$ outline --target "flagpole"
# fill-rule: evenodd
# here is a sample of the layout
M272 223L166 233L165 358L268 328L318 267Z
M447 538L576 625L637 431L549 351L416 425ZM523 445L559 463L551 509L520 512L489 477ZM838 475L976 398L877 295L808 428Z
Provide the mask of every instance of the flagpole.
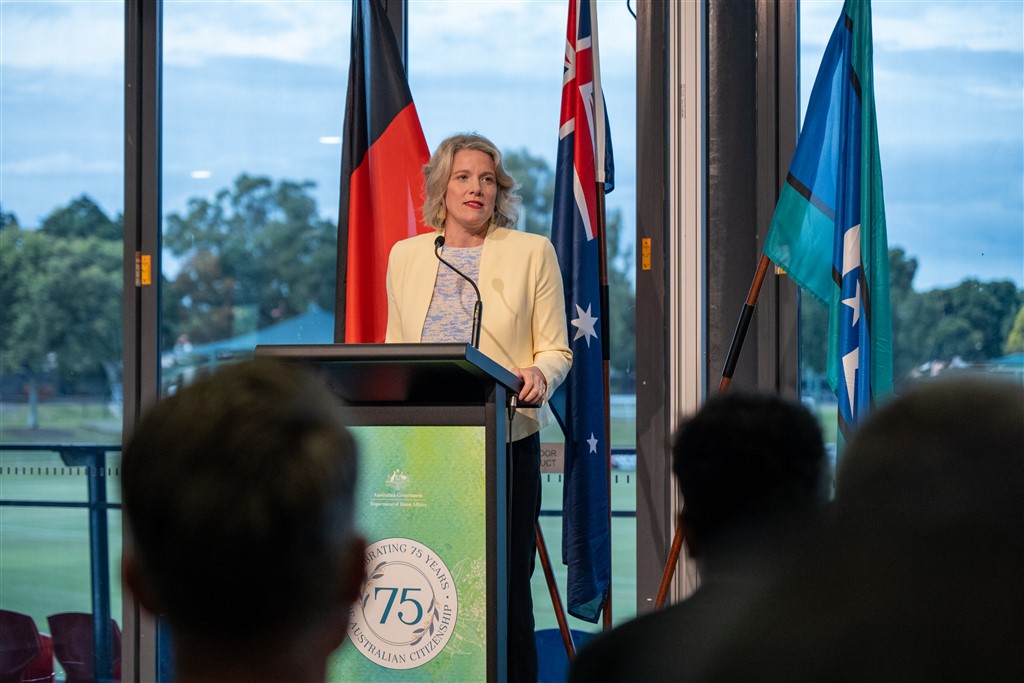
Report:
M718 392L723 394L731 382L738 359L754 310L770 261L767 255L762 253L757 269L739 318L730 346L719 387Z
M609 542L609 557L611 553L611 439L610 400L610 329L609 312L610 308L607 264L605 192L604 181L597 181L596 186L598 233L599 274L602 338L602 359L605 438L606 472L606 493L608 504ZM610 629L612 625L612 583L610 580L602 612L602 624L604 629Z
M739 356L770 261L766 254L762 254L734 332L717 393L724 393L730 385ZM681 550L683 538L683 525L678 523L654 605L655 609L661 609L664 605Z
M552 604L568 659L571 663L575 656L575 646L573 642L571 632L560 596L544 536L538 519L535 523L535 544L539 559L544 573Z
M604 403L606 474L605 490L608 502L609 529L611 525L611 463L610 378L609 295L607 268L606 235L606 215L604 197L604 186L602 182L597 182L597 203L600 301L603 347L602 369L603 373ZM553 608L569 661L574 660L575 648L553 573L542 530L538 521L536 525L536 544L539 557L546 579ZM610 581L602 611L602 627L606 630L612 628L612 585ZM611 551L611 537L609 533L609 555Z
M595 624L600 614L610 626L610 508L610 494L610 461L609 386L607 262L601 196L614 185L610 143L604 116L604 100L600 87L596 0L569 0L563 76L552 231L552 239L562 272L567 321L579 328L569 344L574 356L571 374L556 398L563 410L567 444L564 495L567 509L563 519L563 550L567 566L568 612ZM593 424L604 419L604 427Z
M535 524L536 544L539 556L544 573L556 618L568 659L571 663L575 656L575 647L562 603L541 527L538 520Z

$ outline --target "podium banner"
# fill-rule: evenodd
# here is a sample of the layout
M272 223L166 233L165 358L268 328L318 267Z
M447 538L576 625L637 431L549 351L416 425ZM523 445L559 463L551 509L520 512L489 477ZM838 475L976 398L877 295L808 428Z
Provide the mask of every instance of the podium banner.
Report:
M487 679L486 430L483 426L359 426L351 428L360 451L360 479L356 503L356 522L369 544L365 555L366 581L359 600L352 608L347 640L330 661L328 679L363 681L482 680Z

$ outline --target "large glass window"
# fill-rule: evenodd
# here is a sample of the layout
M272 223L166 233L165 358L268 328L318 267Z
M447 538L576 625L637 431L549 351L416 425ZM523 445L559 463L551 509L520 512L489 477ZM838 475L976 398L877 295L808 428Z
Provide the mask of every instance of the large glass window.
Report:
M994 373L1024 379L1024 112L1024 4L968 0L937 3L873 2L875 92L888 233L894 342L894 377L896 393L916 381L957 372ZM806 295L801 302L801 367L803 396L820 408L827 438L835 441L836 402L824 379L826 335L813 332L826 329L827 311ZM801 2L800 19L800 76L804 110L825 45L843 6L840 2Z
M55 661L49 649L62 634L57 614L78 613L87 621L112 617L119 626L121 610L119 573L121 541L117 478L121 439L122 279L124 8L121 2L41 3L6 1L0 4L0 362L0 604L6 628L26 614L41 634L39 657L29 665L29 675L63 674L68 654L58 645ZM106 638L99 646L117 649L116 638Z
M474 3L419 0L409 3L409 82L428 146L432 150L450 133L478 132L493 140L504 153L506 166L522 187L525 230L550 235L568 4L565 0L517 1ZM612 491L613 616L616 623L636 614L635 525L635 341L634 332L635 138L636 24L625 3L598 3L600 64L616 166L616 189L606 196L610 299L611 369ZM557 473L543 474L541 526L563 600L565 596L565 567L561 562L562 508L562 476ZM558 628L544 576L539 564L534 576L534 603L538 630ZM542 431L542 440L552 445L563 441L558 427ZM590 631L600 627L570 618L571 628Z
M163 4L163 139L162 178L163 240L162 383L165 392L224 362L250 356L256 343L331 343L333 336L341 145L347 75L351 3L347 0L301 3L205 3L169 0Z

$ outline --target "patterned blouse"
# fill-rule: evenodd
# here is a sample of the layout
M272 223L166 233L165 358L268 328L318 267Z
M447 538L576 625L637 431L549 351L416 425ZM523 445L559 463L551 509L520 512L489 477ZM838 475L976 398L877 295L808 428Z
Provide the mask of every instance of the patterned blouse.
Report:
M444 264L438 263L438 269L431 300L423 326L421 341L437 343L469 343L472 331L473 313L477 298L472 285ZM445 259L473 280L478 280L480 260L483 245L475 247L459 248L446 246L441 249Z

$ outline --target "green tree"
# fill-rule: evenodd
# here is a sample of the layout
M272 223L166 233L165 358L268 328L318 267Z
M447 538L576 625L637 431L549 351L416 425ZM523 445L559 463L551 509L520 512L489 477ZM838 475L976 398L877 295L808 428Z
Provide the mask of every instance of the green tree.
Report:
M0 232L9 227L14 228L20 227L19 226L18 220L15 214L3 211L2 204L0 204Z
M980 362L1001 356L1018 310L1024 302L1024 294L1010 281L981 282L975 279L968 279L951 288L934 290L923 294L926 306L919 324L927 329L929 357L947 360L957 356L968 362Z
M824 375L826 371L829 322L829 309L814 296L802 290L799 293L799 344L800 362L804 369L814 375Z
M525 231L546 236L550 238L554 188L554 172L542 157L531 155L526 148L512 151L504 151L503 162L507 172L521 185L516 193L522 197L521 220Z
M118 216L116 220L111 220L88 195L83 195L73 200L65 207L56 209L45 218L41 226L41 231L54 237L67 239L93 237L108 240L121 240L123 235L122 217Z
M240 320L250 316L259 329L305 312L312 303L328 310L334 310L337 248L337 225L319 216L315 199L309 194L314 182L278 181L244 174L237 178L232 188L220 190L212 201L202 198L190 198L185 215L171 214L167 219L164 238L165 245L183 264L171 283L170 293L177 303L172 335L161 342L166 350L180 333L187 334L193 343L224 339L240 332Z
M636 332L636 301L635 288L629 274L634 258L633 250L625 246L622 237L622 211L616 210L606 215L606 245L608 265L610 347L611 382L613 391L627 393L635 391Z
M920 322L929 316L924 312L928 309L927 301L911 287L918 268L918 259L907 256L904 249L897 247L889 249L890 294L892 317L893 341L893 375L895 384L899 384L902 379L908 377L915 367L930 359L921 355L928 344L926 337L929 329Z
M890 298L892 315L893 343L893 373L895 378L905 377L920 361L919 356L922 343L920 337L923 330L918 323L921 308L920 295L913 290L912 285L918 265L917 260L907 256L903 249L898 247L889 249ZM801 291L800 320L800 349L802 366L815 374L822 375L826 372L829 316L828 308L811 295Z
M1014 321L1003 348L1004 353L1008 354L1024 352L1024 305L1018 311L1014 319Z
M908 256L902 248L889 249L890 292L893 321L893 359L894 379L897 386L914 374L916 369L935 360L949 361L958 356L965 362L982 362L1000 356L1007 347L1016 314L1024 302L1024 294L1010 281L981 282L971 278L949 288L938 288L924 292L915 291L912 285L918 266L917 259ZM804 366L817 373L823 373L827 346L827 309L808 295L802 298L800 347Z
M0 232L0 296L2 300L0 320L0 364L4 371L24 374L28 379L30 407L29 427L39 427L37 406L40 378L54 372L63 383L83 377L104 377L103 365L117 362L121 357L122 246L120 241L95 236L81 237L55 237L54 233L67 235L59 221L51 221L48 226L34 232L10 226Z

